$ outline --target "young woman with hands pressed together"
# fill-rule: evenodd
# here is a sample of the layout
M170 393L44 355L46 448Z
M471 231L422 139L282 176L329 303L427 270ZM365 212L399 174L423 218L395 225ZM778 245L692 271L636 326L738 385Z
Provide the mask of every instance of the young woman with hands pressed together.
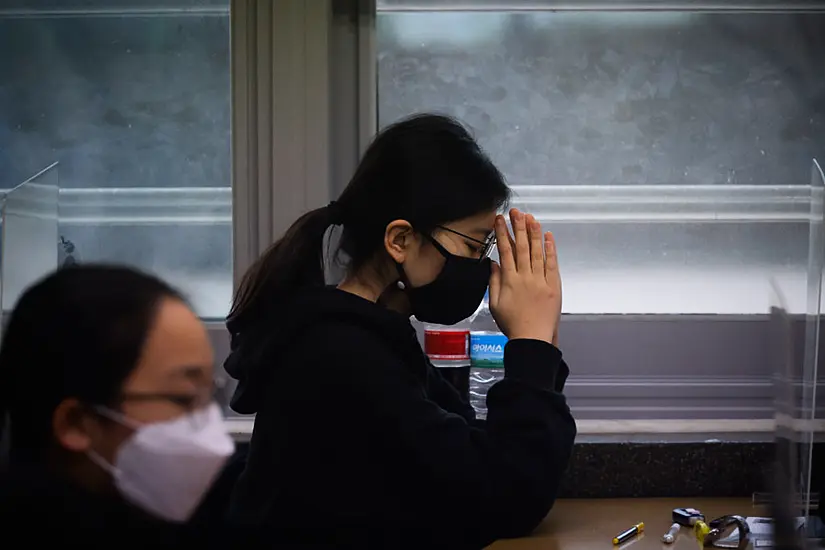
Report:
M236 295L227 323L233 338L233 352L225 366L240 381L231 406L240 413L257 413L248 462L232 496L230 520L238 525L269 526L284 538L358 546L380 543L389 548L417 542L422 547L479 548L500 538L522 536L533 530L551 509L570 456L577 429L562 392L569 371L556 344L562 292L554 240L532 216L511 209L512 237L500 212L511 194L500 172L459 122L439 115L417 115L385 128L373 141L339 200L304 215L248 270ZM424 355L409 319L451 325L473 314L489 285L491 313L510 340L505 349L505 378L489 390L487 421L476 420L472 407L446 382ZM340 228L337 257L345 262L346 276L338 286L326 286L324 267L325 237L332 226ZM488 258L497 242L501 266Z

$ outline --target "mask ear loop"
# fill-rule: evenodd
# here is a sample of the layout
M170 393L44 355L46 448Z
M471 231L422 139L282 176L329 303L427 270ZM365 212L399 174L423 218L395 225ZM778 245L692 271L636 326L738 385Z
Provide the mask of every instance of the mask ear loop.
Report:
M85 454L90 460L104 471L114 477L119 474L119 470L115 466L111 464L103 458L100 454L93 450L88 449Z
M394 283L399 290L403 291L408 288L412 288L401 264L396 262L396 268L400 278ZM449 259L453 255L431 235L425 233L421 233L433 246L445 259Z
M103 417L115 422L125 427L135 430L139 429L143 425L129 418L123 414L101 405L97 405L92 409L98 414Z
M91 408L95 413L102 417L117 423L125 427L135 430L140 429L140 424L130 419L123 414L101 405L96 405ZM84 454L95 464L113 477L119 476L119 471L117 467L107 461L95 450L90 449Z
M431 235L427 234L424 235L439 253L446 259L450 258L453 254L449 252L446 248Z

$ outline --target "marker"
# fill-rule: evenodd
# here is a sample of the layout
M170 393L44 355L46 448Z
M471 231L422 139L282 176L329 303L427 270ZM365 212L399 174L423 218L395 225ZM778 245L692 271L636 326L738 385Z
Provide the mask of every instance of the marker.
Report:
M633 537L644 531L644 524L645 523L641 522L626 530L613 538L613 545L618 545L623 543Z
M666 544L672 544L681 527L679 523L673 523L668 532L668 533L664 534L662 538L662 542Z

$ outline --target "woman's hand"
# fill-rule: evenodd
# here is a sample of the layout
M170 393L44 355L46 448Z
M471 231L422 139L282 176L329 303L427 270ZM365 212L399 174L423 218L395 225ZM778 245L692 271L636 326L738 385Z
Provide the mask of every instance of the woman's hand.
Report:
M541 226L534 217L513 209L510 214L514 237L510 235L504 217L499 215L496 220L496 236L501 265L494 264L490 284L490 310L500 329L510 339L534 339L555 343L562 305L562 290L555 243L552 233L542 234Z

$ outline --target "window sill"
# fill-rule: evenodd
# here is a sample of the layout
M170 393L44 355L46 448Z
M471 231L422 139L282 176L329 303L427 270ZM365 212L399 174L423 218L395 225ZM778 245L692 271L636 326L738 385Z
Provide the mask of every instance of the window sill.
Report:
M774 421L770 419L756 420L691 420L578 420L578 443L617 442L701 442L712 443L718 441L770 441L773 437ZM230 418L225 419L225 424L235 440L243 443L250 439L254 425L254 418Z

